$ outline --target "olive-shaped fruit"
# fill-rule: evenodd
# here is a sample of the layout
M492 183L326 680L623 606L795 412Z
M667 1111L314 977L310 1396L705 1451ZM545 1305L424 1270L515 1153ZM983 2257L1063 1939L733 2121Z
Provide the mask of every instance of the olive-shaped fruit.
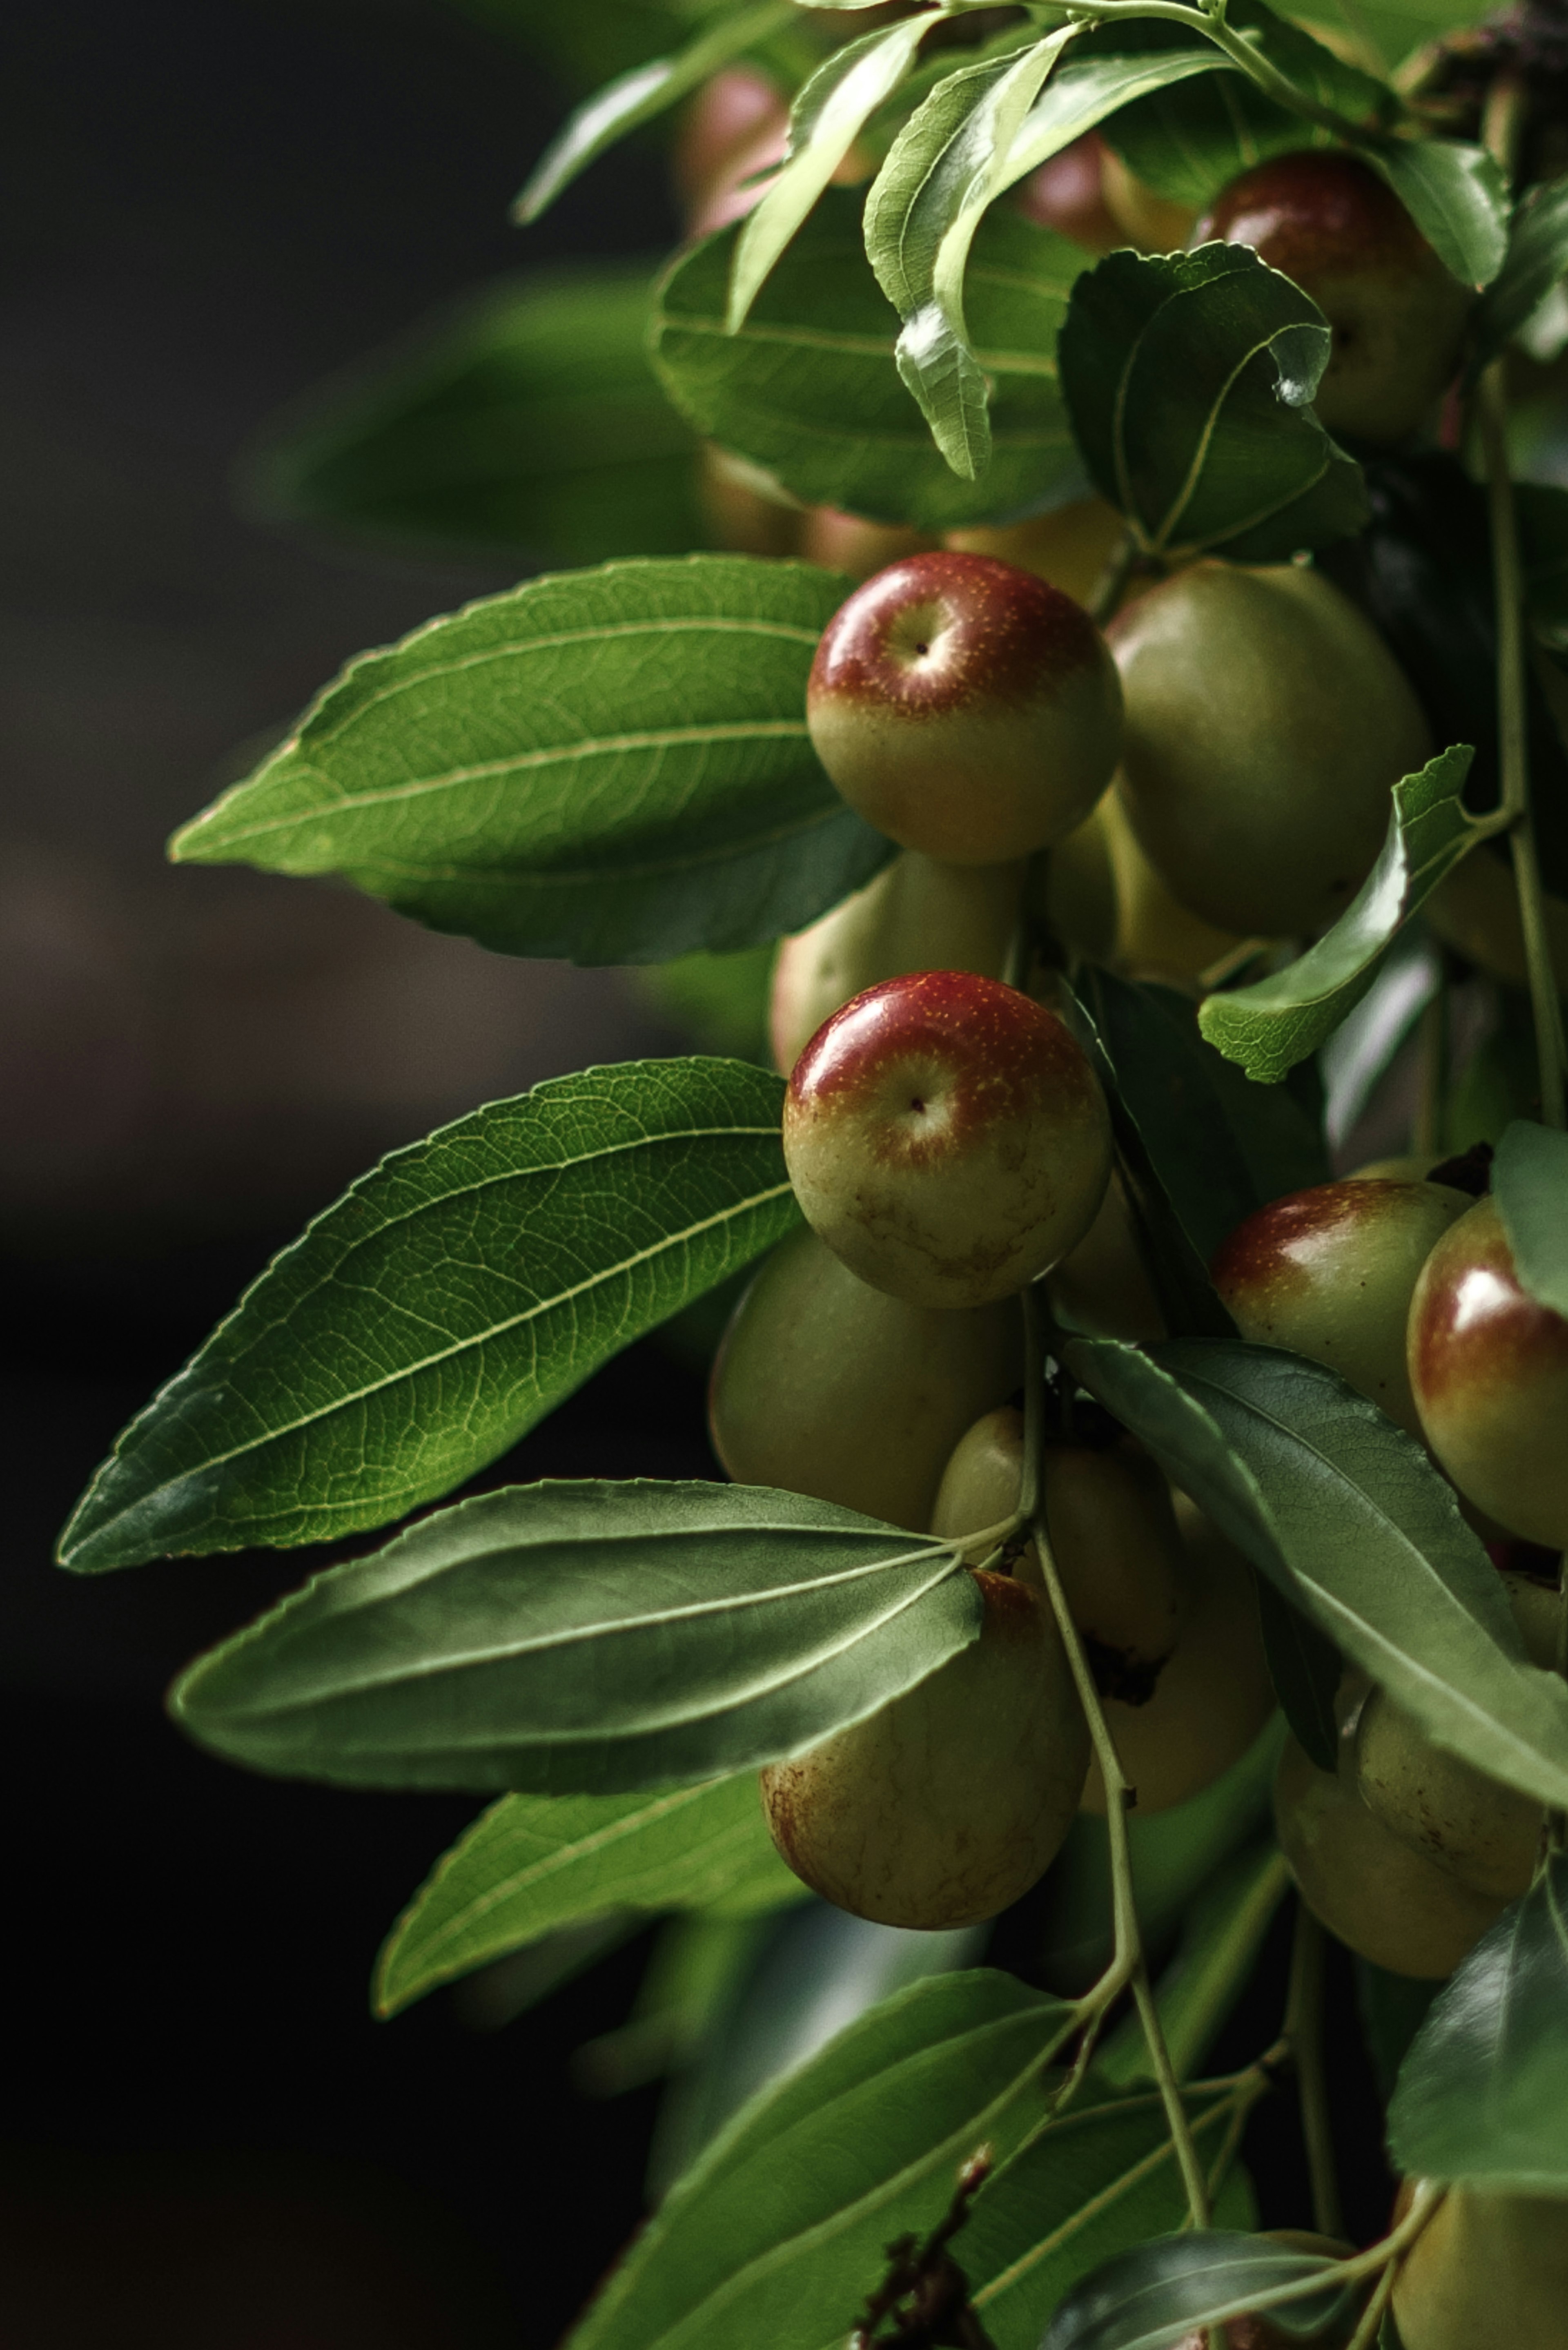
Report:
M1107 500L1091 495L1013 524L973 526L947 532L943 544L956 551L990 556L1033 573L1086 607L1127 527L1122 515Z
M1165 1479L1148 1456L1127 1439L1095 1444L1053 1438L1043 1449L1042 1495L1052 1550L1073 1622L1084 1639L1102 1690L1147 1696L1177 1643L1187 1597L1184 1554ZM1010 1404L987 1414L965 1433L945 1471L931 1520L932 1532L953 1538L996 1525L1017 1507L1022 1485L1024 1440L1023 1415ZM1009 1562L1019 1579L1044 1589L1035 1545L1027 1542Z
M806 713L812 742L833 783L859 815L901 845L951 862L990 864L1028 856L1064 836L1089 813L1115 770L1121 733L1121 697L1116 669L1101 634L1082 607L1033 574L990 557L945 550L912 556L867 579L829 621L817 650L807 685Z
M1377 633L1346 597L1310 565L1251 569L1205 558L1129 604L1107 631L1124 682L1126 722L1118 792L1138 844L1180 905L1220 930L1242 936L1311 933L1334 920L1364 882L1386 834L1393 785L1425 764L1431 747L1426 722L1413 691Z
M854 996L881 981L920 970L945 969L1001 979L1019 927L1023 864L987 867L953 866L905 850L868 884L803 931L782 941L772 978L770 1031L776 1067L787 1076L802 1049L827 1018Z
M1529 970L1516 887L1510 859L1482 845L1463 859L1432 894L1422 911L1438 936L1482 969L1521 988L1529 983ZM1542 892L1542 909L1549 957L1560 988L1568 989L1568 902L1549 892Z
M1179 902L1143 851L1132 829L1119 793L1112 791L1095 812L1103 827L1113 870L1116 909L1114 959L1118 967L1135 975L1180 982L1195 978L1235 956L1247 942L1234 932L1215 928Z
M1264 262L1291 279L1316 302L1331 328L1333 348L1313 404L1327 430L1385 445L1404 440L1430 420L1458 366L1465 323L1475 292L1453 278L1388 184L1366 162L1345 150L1300 151L1268 159L1232 180L1192 230L1194 245L1214 239L1251 246Z
M1396 2282L1392 2304L1403 2350L1561 2350L1568 2336L1568 2199L1527 2196L1451 2187L1407 2254Z
M763 1801L774 1844L792 1869L816 1892L843 1909L884 1924L929 1929L954 1928L992 1918L1028 1890L1056 1856L1074 1814L1088 1752L1088 1731L1050 1609L1039 1595L1009 1575L977 1574L984 1610L980 1638L917 1686L801 1757L769 1766L762 1774Z
M1370 1814L1393 1834L1480 1893L1510 1901L1529 1888L1539 1850L1542 1822L1542 1805L1482 1773L1459 1757L1436 1745L1384 1690L1367 1697L1355 1727L1354 1762L1357 1789ZM1556 1666L1560 1593L1512 1574L1503 1576L1531 1662L1547 1670Z
M941 543L937 537L905 525L884 523L850 512L827 506L815 506L806 510L800 543L801 558L861 581L891 565L916 554L937 551Z
M1303 1900L1324 1927L1353 1951L1394 1973L1426 1980L1446 1979L1499 1916L1505 1904L1471 1889L1389 1833L1368 1811L1345 1773L1320 1771L1293 1737L1286 1743L1276 1777L1274 1804L1277 1832Z
M1495 1199L1478 1199L1435 1246L1423 1267L1411 1305L1407 1337L1409 1376L1423 1432L1437 1460L1463 1494L1513 1534L1555 1550L1568 1546L1568 1321L1532 1297L1520 1284Z
M1186 1616L1178 1641L1146 1701L1139 1705L1107 1696L1104 1711L1121 1768L1133 1788L1137 1816L1147 1816L1181 1804L1208 1787L1249 1750L1275 1705L1262 1639L1254 1576L1244 1557L1183 1494L1173 1500L1185 1559ZM1099 1816L1106 1812L1103 1775L1093 1760L1085 1784L1083 1809Z
M938 971L892 979L855 997L820 1029L798 1057L784 1097L784 1153L802 1211L817 1232L861 1279L916 1305L972 1307L1012 1294L1060 1259L1085 1232L1103 1199L1111 1167L1109 1117L1102 1089L1088 1058L1060 1017L1015 990L974 974Z
M1406 1336L1411 1298L1423 1265L1436 1243L1474 1204L1469 1194L1432 1182L1346 1179L1288 1195L1254 1212L1222 1242L1210 1266L1215 1287L1245 1341L1287 1348L1333 1368L1408 1432L1421 1434L1406 1363Z
M1074 1329L1137 1345L1155 1342L1169 1335L1140 1249L1121 1176L1114 1173L1103 1204L1085 1237L1047 1278L1053 1312Z
M781 1242L740 1300L714 1365L710 1391L710 1424L714 1451L734 1481L805 1493L915 1531L926 1529L945 1463L967 1426L1017 1386L1022 1369L1022 1321L1012 1301L959 1313L911 1305L862 1283L808 1230Z

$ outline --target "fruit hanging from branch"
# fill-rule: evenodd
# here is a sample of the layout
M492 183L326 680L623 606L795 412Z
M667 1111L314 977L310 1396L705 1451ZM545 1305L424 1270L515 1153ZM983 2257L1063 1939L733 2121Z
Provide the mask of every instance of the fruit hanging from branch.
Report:
M916 1305L975 1306L1011 1295L1062 1258L1086 1232L1104 1197L1111 1169L1109 1116L1099 1082L1084 1051L1058 1016L1011 987L970 974L936 971L891 980L856 997L823 1026L795 1062L784 1108L784 1154L803 1211L817 1233L861 1279Z
M875 575L841 607L823 633L807 687L807 716L813 744L836 787L859 814L902 846L952 862L985 865L1026 857L1062 837L1087 815L1111 778L1120 742L1121 697L1114 665L1097 628L1076 602L1033 574L987 556L945 551L914 556Z

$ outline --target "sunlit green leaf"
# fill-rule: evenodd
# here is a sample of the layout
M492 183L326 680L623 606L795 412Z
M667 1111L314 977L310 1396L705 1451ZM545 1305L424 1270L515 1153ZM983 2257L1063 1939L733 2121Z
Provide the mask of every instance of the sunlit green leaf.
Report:
M1568 2194L1568 1856L1555 1854L1535 1886L1481 1939L1439 1993L1405 2060L1387 2116L1390 2151L1401 2172L1524 2194Z
M1077 281L1057 348L1063 388L1081 450L1096 488L1126 515L1143 546L1166 555L1210 548L1248 562L1275 560L1359 528L1368 514L1360 469L1328 439L1310 406L1330 352L1330 330L1314 303L1247 246L1219 244L1161 258L1114 252Z
M783 255L736 336L725 332L728 271L740 232L732 227L677 260L657 293L653 346L656 365L674 403L698 431L766 467L797 497L935 532L1047 502L1053 488L1082 476L1056 380L1054 345L1071 286L1085 264L1082 249L1006 210L992 210L979 227L967 279L967 311L977 353L991 382L992 463L982 481L966 483L949 470L898 377L894 353L899 323L865 262L859 195L830 187Z
M1304 2339L1318 2333L1352 2304L1358 2289L1337 2286L1291 2293L1290 2287L1307 2288L1334 2265L1325 2256L1285 2250L1263 2239L1216 2230L1143 2244L1116 2257L1082 2282L1056 2309L1040 2350L1169 2350L1183 2337L1264 2304L1286 2340Z
M659 115L732 58L791 21L789 0L759 0L759 5L727 12L675 57L655 58L630 68L579 106L545 151L513 206L513 217L520 225L534 222L593 161L628 132Z
M390 2016L434 1987L561 1928L616 1910L709 1909L741 1918L804 1898L805 1888L780 1860L767 1834L755 1782L747 1775L649 1794L546 1797L509 1794L486 1811L441 1860L393 1928L378 1960L374 1996L379 2013Z
M1491 1171L1491 1187L1521 1284L1530 1295L1560 1315L1568 1315L1568 1136L1520 1118L1510 1124L1500 1140Z
M1233 62L1206 42L1184 47L1150 47L1127 54L1071 56L1055 73L1027 115L1006 161L1009 180L1024 177L1092 128L1109 122L1116 127L1106 134L1115 140L1123 124L1138 114L1138 102L1155 93L1220 72L1236 81L1239 72Z
M381 1524L446 1492L506 1449L611 1356L771 1245L797 1219L778 1135L783 1087L772 1074L737 1062L694 1059L623 1065L549 1082L523 1097L487 1107L389 1159L359 1180L269 1268L190 1363L125 1431L61 1537L62 1563L88 1572L158 1555L313 1542Z
M866 1717L959 1651L978 1632L979 1590L947 1547L800 1495L746 1486L560 1482L491 1492L421 1521L381 1551L327 1571L187 1670L170 1699L176 1719L202 1745L255 1769L347 1784L611 1794L733 1773L809 1748L842 1724Z
M296 875L336 873L418 920L509 951L587 962L662 961L696 949L739 948L802 926L869 878L892 851L833 790L807 740L804 689L819 635L845 593L839 576L801 565L719 556L621 564L537 579L429 624L391 648L353 660L276 753L177 834L171 853L186 862L244 862Z
M1282 1349L1186 1338L1142 1352L1112 1341L1071 1341L1063 1351L1072 1373L1145 1441L1179 1485L1313 1622L1391 1694L1437 1743L1542 1803L1568 1800L1568 1686L1528 1664L1496 1573L1423 1449L1329 1369Z
M1488 286L1502 269L1508 241L1509 200L1506 182L1496 161L1481 147L1446 139L1391 140L1366 147L1366 158L1389 183L1451 274L1463 284L1478 287Z
M1351 904L1325 934L1286 968L1250 985L1212 993L1201 1006L1198 1022L1205 1038L1257 1082L1274 1084L1319 1048L1370 988L1388 945L1476 842L1481 827L1466 811L1462 795L1473 755L1470 745L1454 745L1436 755L1422 770L1395 785L1387 837L1374 868Z

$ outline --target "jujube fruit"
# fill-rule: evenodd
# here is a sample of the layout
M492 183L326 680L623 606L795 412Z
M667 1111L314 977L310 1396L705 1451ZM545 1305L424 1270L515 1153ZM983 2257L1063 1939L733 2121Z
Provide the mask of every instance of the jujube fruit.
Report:
M1185 1617L1176 1645L1146 1700L1138 1705L1110 1695L1105 1700L1106 1718L1123 1773L1134 1789L1137 1814L1144 1817L1186 1802L1219 1779L1251 1747L1273 1709L1274 1700L1262 1644L1254 1576L1244 1557L1185 1495L1172 1496L1184 1554ZM1083 1809L1102 1816L1106 1806L1098 1761L1092 1760L1084 1789Z
M803 931L782 941L772 975L769 1032L776 1067L787 1076L804 1046L830 1015L856 995L881 981L920 970L945 969L1000 979L1008 960L1021 920L1022 864L979 867L948 865L905 850L868 884Z
M1131 603L1107 630L1123 681L1126 718L1118 795L1139 845L1179 904L1219 930L1242 936L1314 932L1338 916L1364 881L1385 839L1394 784L1426 764L1431 743L1417 697L1382 640L1352 603L1316 569L1295 564L1251 570L1205 558Z
M951 862L986 864L1026 857L1064 835L1085 817L1111 778L1121 736L1121 691L1104 639L1080 606L1032 573L985 556L945 551L912 556L867 579L827 623L810 672L805 707L812 742L834 785L864 818L901 845Z
M1510 860L1482 845L1463 859L1432 894L1422 912L1438 937L1484 970L1521 988L1529 983L1529 969L1516 887ZM1543 890L1542 904L1547 947L1559 988L1568 990L1568 901Z
M919 1532L926 1528L945 1463L967 1426L1016 1387L1023 1366L1019 1309L1011 1301L958 1313L913 1305L866 1286L809 1231L781 1242L740 1300L714 1365L710 1388L710 1426L715 1452L735 1482L803 1492Z
M1126 242L1146 255L1179 252L1187 244L1196 218L1191 206L1162 194L1133 172L1121 156L1107 144L1104 147L1101 182L1104 203Z
M1107 1690L1151 1690L1180 1632L1186 1600L1184 1557L1167 1485L1154 1462L1127 1440L1094 1444L1053 1437L1042 1451L1042 1493L1047 1533L1072 1620L1086 1644L1099 1687ZM964 1435L946 1468L931 1520L932 1532L953 1538L999 1523L1017 1507L1022 1485L1024 1441L1023 1415L1014 1406L1003 1406L980 1419ZM1010 1564L1018 1578L1044 1589L1034 1543L1020 1541Z
M1027 1891L1056 1856L1075 1812L1088 1751L1087 1727L1050 1608L1036 1593L1011 1575L987 1572L975 1575L984 1611L980 1638L913 1689L799 1758L771 1765L762 1774L763 1801L774 1844L792 1869L825 1898L853 1913L885 1924L930 1929L958 1927L992 1917Z
M1053 1312L1074 1329L1140 1346L1169 1336L1137 1239L1121 1175L1114 1173L1101 1207L1085 1235L1047 1277Z
M945 533L944 545L956 551L993 557L1032 572L1079 603L1086 605L1125 531L1124 518L1107 500L1094 495L1069 502L1048 512L1012 524L968 526Z
M1568 1544L1568 1321L1531 1296L1521 1284L1495 1199L1479 1199L1434 1247L1422 1270L1412 1302L1407 1334L1409 1376L1423 1432L1441 1468L1478 1507L1517 1536L1555 1550Z
M823 1239L861 1279L919 1305L977 1306L1015 1292L1063 1256L1087 1230L1105 1193L1111 1162L1108 1109L1089 1059L1059 1017L1013 989L971 974L939 971L893 979L856 997L823 1025L796 1060L784 1106L784 1153L803 1213Z
M934 536L904 525L888 524L840 509L818 505L805 510L798 550L803 559L861 581L893 563L918 553L935 550L941 543Z
M1179 902L1143 850L1133 831L1120 794L1112 790L1096 811L1095 818L1103 831L1113 872L1116 903L1114 961L1127 972L1180 982L1193 979L1231 958L1247 942L1237 934L1213 926Z
M1302 151L1265 160L1233 180L1192 230L1194 245L1214 239L1249 245L1317 302L1333 333L1331 354L1313 403L1324 428L1378 443L1401 442L1428 421L1458 366L1466 317L1475 295L1451 276L1390 187L1369 165L1346 151Z
M1224 1240L1211 1263L1213 1284L1245 1341L1287 1348L1333 1368L1410 1434L1421 1434L1406 1365L1406 1334L1411 1297L1422 1267L1437 1241L1474 1204L1468 1194L1437 1183L1346 1179L1288 1195L1255 1211Z
M1390 1833L1363 1804L1348 1773L1319 1770L1293 1738L1288 1740L1277 1772L1274 1801L1276 1829L1303 1900L1324 1927L1353 1951L1394 1973L1429 1981L1449 1976L1500 1914L1503 1902L1474 1891Z

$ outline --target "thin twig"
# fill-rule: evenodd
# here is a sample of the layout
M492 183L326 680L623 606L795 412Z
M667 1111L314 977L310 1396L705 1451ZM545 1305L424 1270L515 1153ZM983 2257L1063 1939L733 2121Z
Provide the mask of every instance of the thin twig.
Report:
M1385 2268L1370 2298L1366 2308L1346 2350L1372 2350L1381 2327L1382 2320L1396 2282L1399 2263L1399 2256L1395 2256Z
M1092 590L1086 608L1097 626L1104 627L1116 614L1140 554L1137 539L1130 525L1126 525L1116 544L1104 565Z
M1127 1814L1133 1790L1122 1769L1084 1647L1073 1621L1050 1543L1040 1488L1045 1392L1039 1297L1031 1290L1023 1295L1025 1331L1025 1420L1024 1496L1033 1507L1032 1527L1039 1565L1088 1725L1105 1788L1113 1888L1114 1956L1112 1965L1092 1996L1100 2013L1118 1989L1131 1987L1144 2027L1152 2065L1187 2195L1191 2225L1200 2230L1209 2226L1210 2208L1208 2186L1150 1988L1133 1889Z
M1319 2234L1338 2239L1343 2236L1344 2220L1333 2146L1332 2126L1324 2063L1323 2013L1325 1947L1324 1930L1306 1905L1298 1898L1284 2029L1294 2060L1315 2227Z

